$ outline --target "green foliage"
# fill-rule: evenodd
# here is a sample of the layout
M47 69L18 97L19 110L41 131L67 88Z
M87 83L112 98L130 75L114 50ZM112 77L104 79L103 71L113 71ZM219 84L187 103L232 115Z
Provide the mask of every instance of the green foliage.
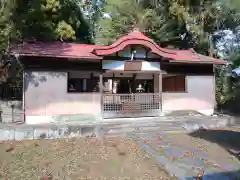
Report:
M91 32L91 38L95 40L97 29L98 31L98 22L100 19L102 15L102 11L104 3L104 0L79 0L79 5L84 13L88 22L90 26Z
M236 68L240 67L240 48L238 47L236 48L235 48L233 52L231 54L229 60L230 58L230 60L233 64L233 66L231 67Z
M76 41L86 43L92 43L90 28L88 22L85 18L82 12L81 7L78 0L10 0L6 1L2 0L4 1L0 1L0 60L2 64L5 61L11 59L8 55L8 51L12 43L19 41L33 40L44 41L60 40L61 41ZM21 82L22 76L22 69L20 65L15 60L12 62L12 66L9 70L10 76L9 83L17 85L23 83Z
M215 70L216 84L216 101L218 105L222 105L224 104L232 98L233 98L232 89L231 78L228 74L229 68L228 66L224 66L220 65L221 66L215 66Z
M143 32L150 37L154 38L158 42L166 41L174 37L179 34L178 30L175 25L165 14L159 13L156 10L151 4L146 1L127 0L115 1L107 0L105 6L104 11L110 14L111 18L103 18L99 23L100 28L98 34L96 42L104 44L108 44L110 43L120 36L130 31L135 28L136 28Z
M230 2L227 3L222 0L137 0L122 0L124 1L116 0L117 1L106 0L106 4L103 12L107 12L111 15L111 19L102 19L99 23L100 28L99 35L97 39L98 43L108 44L116 38L130 31L135 27L149 36L159 43L165 44L166 41L178 48L194 48L200 53L213 55L215 54L213 38L212 37L213 33L217 30L236 27L239 23L240 18L239 9ZM184 36L184 38L180 37Z
M223 106L229 110L236 109L238 106L239 108L240 93L239 78L233 78L229 75L232 73L231 70L240 67L240 50L239 46L231 46L229 50L228 51L228 59L231 63L231 65L229 65L230 70L224 66L220 66L216 68L216 87L217 94L216 94L218 106Z
M72 26L68 24L64 21L60 21L57 25L56 30L57 38L61 40L62 41L70 39L74 40L76 39L75 35L75 31L73 30Z
M12 9L14 8L15 2L14 0L9 0L7 1L0 1L0 55L1 55L7 52L9 48L10 44L10 41L16 38L16 36L13 22L10 20L12 16Z
M21 36L20 39L50 40L73 41L77 39L86 43L91 43L90 29L82 13L77 0L18 0L17 3L14 15L13 20L18 31Z
M192 40L194 43L194 48L198 51L202 53L210 54L211 55L215 54L213 42L212 37L213 32L224 29L236 27L239 23L239 14L237 13L237 9L229 4L227 4L221 0L180 0L182 1L176 0L169 0L168 2L171 4L169 9L170 13L178 19L178 23L183 24L187 32L192 35Z

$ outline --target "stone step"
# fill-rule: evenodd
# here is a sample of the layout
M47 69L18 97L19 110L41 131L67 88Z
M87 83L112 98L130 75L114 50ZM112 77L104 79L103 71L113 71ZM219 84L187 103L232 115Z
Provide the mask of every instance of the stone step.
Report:
M208 116L204 117L171 117L170 119L168 118L158 117L160 118L148 118L144 119L140 118L139 119L137 118L133 120L121 118L122 119L116 119L105 121L105 120L101 122L101 124L106 125L114 125L131 124L142 124L147 122L150 123L170 123L187 122L200 122L198 121L205 122L209 122L222 120L226 120L226 118L217 117L211 116Z
M160 117L158 118L148 118L144 119L140 118L131 118L127 119L123 118L107 120L108 121L104 120L100 122L100 123L104 125L114 125L131 124L138 124L155 123L165 123L169 122L170 123L179 121L177 120L172 119L166 118L168 119ZM183 119L182 121L184 121Z
M147 135L152 134L156 134L161 133L161 135L164 134L182 133L186 133L186 131L184 130L177 129L174 129L165 131L149 132L141 132L143 131L139 132L138 131L128 132L124 132L126 133L120 132L104 133L104 137L113 137L124 136L132 134L139 136Z
M133 128L146 128L144 127L151 128L161 127L163 128L174 127L172 126L181 128L187 126L196 126L194 125L203 126L210 126L212 125L224 123L224 121L205 121L207 122L200 121L202 122L194 121L196 122L193 121L189 122L168 122L148 123L142 123L130 124L112 125L103 125L101 126L105 128L103 129L116 129Z
M133 128L115 129L104 129L103 132L106 136L107 133L108 135L113 134L118 134L135 133L160 133L172 131L179 131L183 132L184 130L183 128L175 127L170 127L166 128L162 127L157 127L153 128L145 127L146 128L141 128L137 129Z
M129 124L115 125L116 126L112 125L104 125L103 127L106 129L115 129L130 128L128 127L135 128L150 127L150 128L153 127L153 128L156 127L161 127L176 126L172 123L160 123L148 124L144 123L146 124Z
M105 127L101 128L105 131L112 130L121 130L128 129L133 130L131 129L136 130L153 130L157 129L161 128L159 129L164 129L166 130L170 128L183 128L180 126L171 125L159 126L148 126L144 125L146 126L135 126L119 127Z
M174 130L180 130L185 128L170 127L166 128L158 127L154 128L150 128L144 127L146 128L141 128L135 129L137 128L132 128L116 129L103 129L103 131L101 132L106 133L111 133L115 132L119 133L134 132L158 132L158 131L160 132Z
M221 119L216 121L207 119L208 120L196 121L187 121L183 122L179 121L173 122L161 122L139 123L126 124L116 125L108 125L102 126L102 130L105 135L117 135L131 133L154 133L159 132L163 133L170 132L182 132L186 133L191 132L197 130L201 128L213 128L226 125L226 121L222 120Z

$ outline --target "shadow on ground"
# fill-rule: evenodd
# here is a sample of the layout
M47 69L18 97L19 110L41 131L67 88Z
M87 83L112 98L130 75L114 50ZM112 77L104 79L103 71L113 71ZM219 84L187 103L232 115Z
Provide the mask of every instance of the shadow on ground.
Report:
M219 104L216 110L217 114L221 114L222 116L222 114L227 115L232 117L236 120L235 124L238 125L240 124L240 108L239 104L240 100L240 93L235 99L231 99L224 104L220 105Z
M202 179L207 180L239 180L240 178L240 170L236 171L232 171L228 172L216 173L204 175L204 178ZM192 180L197 179L192 177L188 177L184 179L187 180Z
M234 156L239 160L240 160L240 132L235 131L231 130L206 130L202 129L200 130L199 130L189 134L191 136L196 138L200 138L210 142L215 143L227 150L228 152ZM240 179L240 170L236 170L238 171L232 171L219 173L215 173L213 174L205 172L206 176L205 174L204 179L208 180L236 180ZM189 180L192 178L187 178L185 179Z
M231 154L235 156L239 161L240 159L240 132L229 130L199 130L189 134L190 136L203 139L209 141L213 143L216 143L225 149Z

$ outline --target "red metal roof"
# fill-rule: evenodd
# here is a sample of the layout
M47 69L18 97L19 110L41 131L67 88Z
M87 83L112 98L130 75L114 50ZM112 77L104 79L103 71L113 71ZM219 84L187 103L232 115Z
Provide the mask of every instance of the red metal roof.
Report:
M51 42L36 42L32 43L24 43L20 45L16 48L12 49L12 53L14 54L18 54L21 56L38 56L43 57L41 56L50 57L59 57L70 58L97 59L101 59L101 57L94 54L92 52L94 48L98 47L98 45L78 44L71 43Z
M115 42L111 45L107 46L94 45L78 44L71 43L51 42L44 43L40 42L30 43L25 43L12 50L12 54L18 54L21 56L39 56L56 57L60 57L82 59L86 59L93 60L102 59L104 56L112 54L124 49L126 47L130 45L142 45L150 49L151 52L155 54L170 60L172 62L198 63L222 64L226 64L226 61L198 54L192 49L186 50L175 50L159 47L154 41L143 34L139 32L134 31L120 38Z

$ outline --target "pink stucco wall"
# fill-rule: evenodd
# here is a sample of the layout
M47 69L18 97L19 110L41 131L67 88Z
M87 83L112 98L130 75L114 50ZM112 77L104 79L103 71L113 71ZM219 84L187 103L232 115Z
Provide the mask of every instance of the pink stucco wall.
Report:
M25 96L24 101L25 111L26 117L46 116L65 115L72 115L76 114L81 115L91 114L99 116L101 112L101 98L100 93L67 93L67 72L34 72L26 71L25 74ZM213 110L215 102L214 76L187 76L186 79L187 93L162 93L162 108L163 112L165 111L182 110ZM158 83L156 83L155 92L157 92Z
M99 114L101 110L100 101L100 93L67 93L67 72L25 72L25 112L27 116L50 116L54 115L75 114Z
M163 111L182 110L212 110L214 109L215 101L215 87L214 89L215 83L214 76L187 76L186 79L186 86L187 92L185 93L163 93L162 96L162 105Z

